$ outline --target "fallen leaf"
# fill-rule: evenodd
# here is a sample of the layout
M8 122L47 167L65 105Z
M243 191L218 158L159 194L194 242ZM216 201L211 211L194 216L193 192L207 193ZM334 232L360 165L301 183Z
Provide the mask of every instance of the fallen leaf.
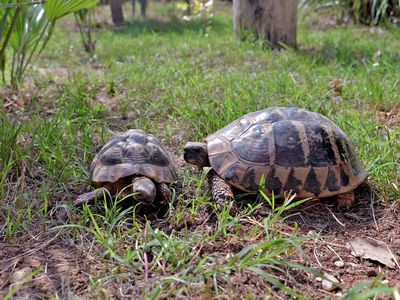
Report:
M343 83L344 82L340 79L333 79L333 80L329 82L328 87L330 90L334 90L336 94L340 95L342 91Z
M360 238L357 238L346 243L346 247L352 251L351 254L354 256L372 260L377 261L391 268L395 268L396 265L392 254L386 249L377 244L371 242Z
M399 115L400 111L400 109L396 107L394 107L389 111L388 116L389 117L397 117L395 116Z

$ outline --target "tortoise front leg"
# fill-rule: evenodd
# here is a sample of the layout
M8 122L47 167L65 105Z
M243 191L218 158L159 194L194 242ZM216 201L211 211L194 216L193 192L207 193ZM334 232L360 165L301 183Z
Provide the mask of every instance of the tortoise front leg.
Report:
M217 175L213 174L211 181L212 198L216 203L218 207L221 207L229 201L232 201L234 197L232 189L230 185Z
M161 203L166 204L170 203L172 200L172 194L170 188L164 183L158 183L157 185L156 183L157 194L159 198Z
M339 208L343 208L348 209L355 203L355 196L354 191L349 191L351 192L344 193L337 195L337 204Z
M104 195L104 193L108 195L110 194L110 192L107 188L103 187L101 187L91 192L85 193L78 196L73 202L74 205L79 205L85 203L91 202L91 201Z

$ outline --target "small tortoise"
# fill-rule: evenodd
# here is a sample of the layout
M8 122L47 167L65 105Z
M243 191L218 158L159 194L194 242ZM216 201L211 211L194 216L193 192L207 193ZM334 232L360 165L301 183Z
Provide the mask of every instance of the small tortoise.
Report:
M297 194L297 198L323 198L337 195L338 205L344 207L349 207L354 203L355 199L353 190L366 178L366 172L358 161L352 145L342 130L328 119L320 114L297 108L287 108L280 107L264 109L260 111L247 114L206 138L204 143L188 142L184 150L184 157L185 161L202 167L211 166L213 171L212 175L212 196L218 205L222 205L226 199L233 199L232 187L251 193L257 193L261 178L265 177L265 188L267 193L281 196L286 192L291 191Z
M100 151L95 157L90 168L93 181L98 189L94 191L80 195L74 202L76 204L91 201L101 192L105 191L114 196L120 194L124 196L135 193L134 198L141 203L152 203L157 195L162 202L168 202L172 196L167 184L176 181L176 171L170 157L157 138L153 135L147 134L141 130L132 129L120 134L116 134Z

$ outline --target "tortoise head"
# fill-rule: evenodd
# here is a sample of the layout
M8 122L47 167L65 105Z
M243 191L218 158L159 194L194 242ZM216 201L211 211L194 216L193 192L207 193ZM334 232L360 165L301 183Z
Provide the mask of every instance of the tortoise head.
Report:
M188 142L185 147L184 150L184 160L188 163L194 164L199 166L202 167L210 166L210 163L208 157L208 152L206 143L192 142Z
M136 195L134 196L135 200L141 203L145 204L149 204L153 202L155 198L156 194L156 188L152 180L146 177L142 176L133 179L133 185L132 190Z

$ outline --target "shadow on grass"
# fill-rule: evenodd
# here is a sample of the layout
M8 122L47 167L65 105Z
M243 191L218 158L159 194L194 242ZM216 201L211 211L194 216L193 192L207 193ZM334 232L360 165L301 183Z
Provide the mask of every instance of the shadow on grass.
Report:
M155 34L169 34L173 33L182 34L189 31L196 32L205 32L211 28L211 31L217 33L226 33L229 28L228 24L217 19L213 19L209 20L205 19L201 19L191 20L190 22L186 22L176 17L171 17L165 20L161 19L150 19L143 21L133 21L124 25L120 30L116 31L117 34L129 35L133 37L137 37L142 35Z
M321 200L311 200L295 208L291 211L291 215L288 219L288 224L294 225L295 223L299 224L300 232L307 234L311 230L328 234L342 232L340 233L361 232L369 228L373 228L384 222L383 216L388 213L388 209L377 200L374 195L374 191L368 183L363 183L355 189L356 202L348 209L338 209L335 197L325 198Z

